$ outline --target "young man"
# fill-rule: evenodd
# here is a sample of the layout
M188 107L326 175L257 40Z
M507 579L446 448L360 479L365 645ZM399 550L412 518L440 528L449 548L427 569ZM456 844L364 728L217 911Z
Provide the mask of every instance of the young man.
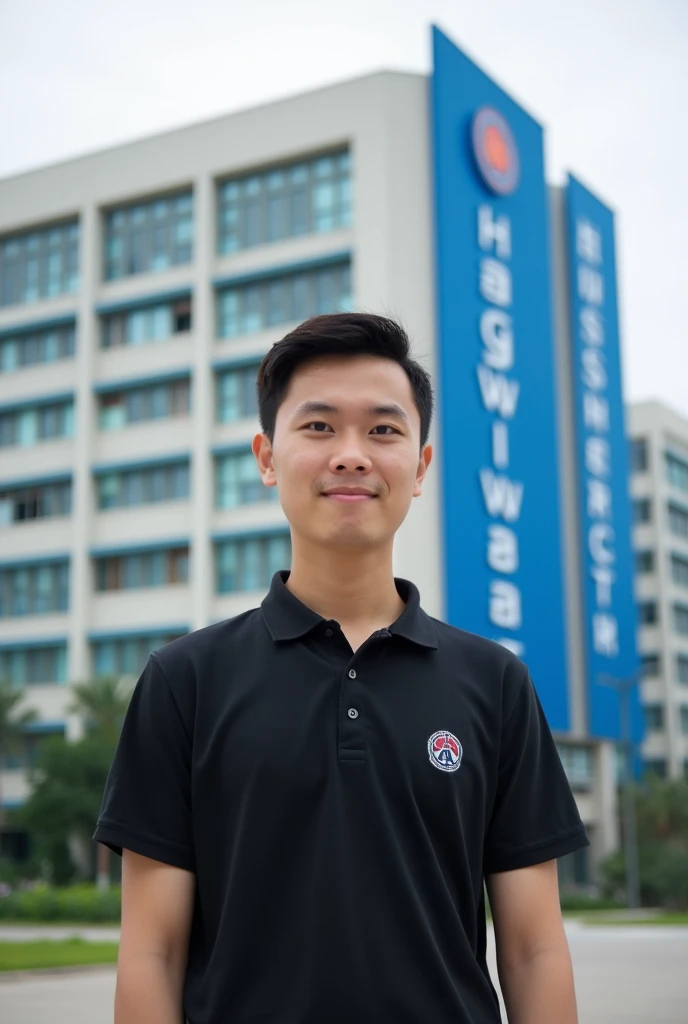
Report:
M560 916L555 858L586 845L587 839L526 666L503 646L431 618L420 607L416 586L392 575L393 538L422 487L433 454L427 442L433 402L429 376L411 357L405 332L391 320L361 313L312 318L272 347L257 374L261 427L252 445L264 485L276 488L291 529L292 571L277 571L262 606L177 640L152 655L136 687L113 764L95 837L123 855L123 913L115 1008L116 1024L399 1024L498 1024L500 1008L486 968L483 883L486 879L497 937L499 973L511 1024L575 1024L576 1010L570 958Z

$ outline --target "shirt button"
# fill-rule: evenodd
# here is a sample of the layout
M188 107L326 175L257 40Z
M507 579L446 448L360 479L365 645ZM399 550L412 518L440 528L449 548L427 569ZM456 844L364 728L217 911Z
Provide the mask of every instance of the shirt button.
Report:
M351 679L355 679L357 674L355 669L350 669L348 674Z
M359 713L355 708L350 708L348 711L348 715L351 719L355 719L358 717Z
M329 628L325 630L327 638L328 637L332 637L333 633L332 629Z

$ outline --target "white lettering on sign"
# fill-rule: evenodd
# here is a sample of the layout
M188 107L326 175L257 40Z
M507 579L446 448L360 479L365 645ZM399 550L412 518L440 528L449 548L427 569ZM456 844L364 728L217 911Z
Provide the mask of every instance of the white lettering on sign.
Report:
M517 630L522 625L521 596L519 588L510 582L496 579L490 582L490 621L502 628Z
M479 364L476 368L483 404L486 410L490 412L497 411L503 419L511 419L515 413L520 389L519 381L510 380L500 373L494 373L486 366Z
M590 609L593 652L608 658L615 658L619 652L618 623L616 616L610 610L613 606L613 588L617 576L612 567L616 561L616 532L613 525L612 492L607 480L612 474L611 447L607 436L610 432L610 410L607 395L608 379L603 314L600 308L604 301L603 255L601 232L586 218L578 218L575 227L575 248L577 260L575 277L578 296L584 304L578 313L578 335L582 344L580 368L582 385L580 417L584 436L584 464L587 475L585 480L588 535L589 574L594 584L594 607Z
M508 427L506 423L499 420L494 420L492 426L492 457L493 463L497 468L502 469L508 468L509 462L509 442Z
M512 254L511 218L503 213L497 217L491 204L483 203L477 208L477 238L479 250L488 254L478 260L478 284L480 296L489 304L480 315L481 362L475 367L483 408L494 416L491 422L491 449L492 467L484 467L478 472L486 513L492 518L515 524L520 518L524 492L524 484L494 470L507 470L510 458L509 422L516 417L521 383L504 375L513 369L515 361L515 346L512 316L508 311L513 301L513 280L509 262ZM494 578L489 582L488 619L497 628L517 631L522 627L522 598L520 589L513 580ZM487 532L486 562L493 572L509 576L517 572L519 565L518 536L514 529L499 523L490 523ZM500 637L496 641L523 658L526 645L518 637Z
M485 468L480 471L480 479L485 505L489 515L495 517L499 516L509 522L516 522L520 515L523 493L523 484L511 480L507 477L502 475L495 475L491 469Z
M491 257L480 260L480 271L479 284L481 296L498 307L509 307L512 302L512 284L511 271L507 265Z
M587 513L590 518L597 519L610 519L612 516L612 493L608 484L593 478L586 479L587 491Z
M507 574L513 574L518 568L519 562L518 539L516 534L511 528L497 524L491 524L488 528L488 541L487 558L488 564L493 570Z
M609 413L608 400L592 392L586 391L583 397L583 415L584 425L589 429L604 433L609 431Z
M484 363L496 370L508 370L512 368L514 363L514 344L511 315L492 307L483 312L480 319L480 330L481 338L485 346L482 356Z
M478 209L478 245L485 251L495 251L497 256L502 259L509 259L511 255L511 232L509 218L502 215L494 219L492 207L484 203Z

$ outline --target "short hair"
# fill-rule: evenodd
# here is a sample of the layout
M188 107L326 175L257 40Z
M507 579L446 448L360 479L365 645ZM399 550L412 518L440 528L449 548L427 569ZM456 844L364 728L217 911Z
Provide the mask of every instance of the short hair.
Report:
M406 373L411 384L415 404L420 416L421 448L425 445L428 438L434 405L433 390L430 375L420 364L411 358L409 337L403 327L391 318L373 314L349 312L315 316L305 321L271 347L260 365L257 377L258 410L262 431L273 441L278 409L286 395L295 370L304 363L326 356L350 356L369 355L388 359L400 365Z

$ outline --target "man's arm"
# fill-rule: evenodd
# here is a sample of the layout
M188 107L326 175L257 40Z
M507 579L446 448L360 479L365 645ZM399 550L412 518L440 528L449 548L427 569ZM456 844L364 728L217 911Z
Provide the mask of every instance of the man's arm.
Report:
M491 874L486 880L495 929L499 978L510 1024L578 1024L571 959L560 910L556 861L552 860L531 867Z
M122 926L118 960L115 1002L115 1024L183 1024L183 992L195 888L195 874L140 855L124 848L122 870Z

